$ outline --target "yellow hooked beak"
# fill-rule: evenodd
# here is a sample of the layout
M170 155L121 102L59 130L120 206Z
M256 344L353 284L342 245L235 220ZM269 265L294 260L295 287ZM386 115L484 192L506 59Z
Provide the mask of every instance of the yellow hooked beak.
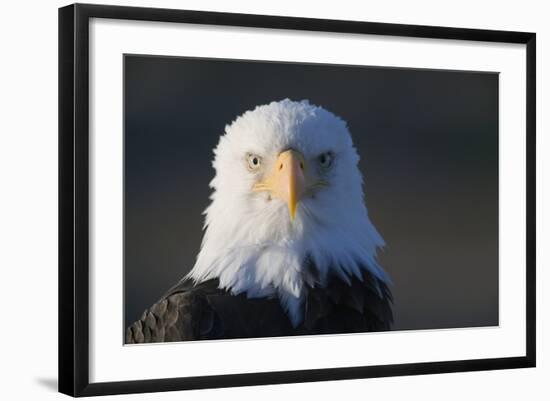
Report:
M269 176L261 182L257 183L253 188L254 191L270 191L271 195L286 202L290 215L291 221L294 221L297 205L305 192L306 186L304 172L306 167L304 158L301 153L294 150L288 150L279 154L274 166L273 170Z

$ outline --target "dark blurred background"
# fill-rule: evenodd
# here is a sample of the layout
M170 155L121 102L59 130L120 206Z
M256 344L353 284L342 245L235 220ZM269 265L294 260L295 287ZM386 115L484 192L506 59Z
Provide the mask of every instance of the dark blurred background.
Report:
M192 268L201 242L204 210L209 202L209 182L213 177L212 152L225 126L245 111L258 105L285 98L296 100L306 99L335 113L347 121L361 159L360 165L365 181L366 202L372 221L389 245L379 258L393 279L395 330L464 327L498 325L498 73L491 73L219 60L125 55L125 196L124 305L126 326L140 317L142 312Z

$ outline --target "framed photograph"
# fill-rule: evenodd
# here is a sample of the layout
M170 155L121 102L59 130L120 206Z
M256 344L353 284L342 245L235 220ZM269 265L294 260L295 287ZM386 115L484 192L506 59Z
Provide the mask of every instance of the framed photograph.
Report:
M529 367L535 366L535 33L272 16L77 4L59 9L59 391L74 396L84 396Z

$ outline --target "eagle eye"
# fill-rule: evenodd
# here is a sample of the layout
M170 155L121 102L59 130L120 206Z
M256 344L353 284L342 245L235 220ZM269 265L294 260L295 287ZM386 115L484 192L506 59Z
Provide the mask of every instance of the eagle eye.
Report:
M261 165L261 161L262 161L261 157L257 155L249 153L248 155L247 153L247 162L249 170L254 171L258 169Z
M319 165L323 168L329 168L332 164L333 160L333 156L332 152L328 151L330 152L325 152L319 155L318 158Z

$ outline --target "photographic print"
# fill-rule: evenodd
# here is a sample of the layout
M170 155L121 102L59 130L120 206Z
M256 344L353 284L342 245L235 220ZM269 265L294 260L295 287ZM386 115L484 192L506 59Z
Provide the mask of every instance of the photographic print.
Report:
M72 397L384 377L532 367L536 366L536 33L373 22L151 8L74 4L59 9L59 252L58 351L59 391Z
M416 330L499 326L498 204L498 73L483 72L156 56L125 54L124 65L124 344Z

